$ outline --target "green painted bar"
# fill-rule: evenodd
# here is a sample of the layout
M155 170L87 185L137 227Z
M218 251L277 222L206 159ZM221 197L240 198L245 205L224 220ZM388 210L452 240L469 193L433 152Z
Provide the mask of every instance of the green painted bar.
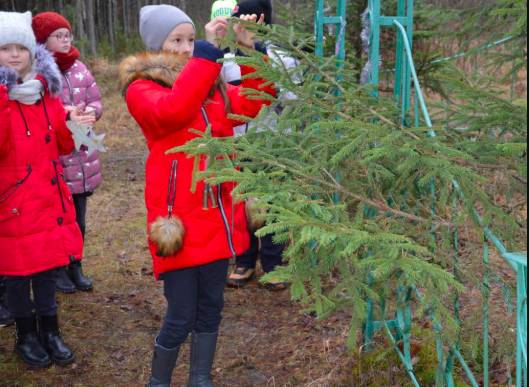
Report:
M386 332L396 352L400 358L412 382L415 387L420 387L420 384L419 384L413 371L412 365L407 363L406 359L402 352L400 350L397 345L397 342L387 324L385 324Z
M409 23L409 21L408 17L404 16L396 16L392 17L382 16L379 18L379 22L381 26L392 26L395 20L399 22L406 27Z
M340 16L326 16L328 17L323 17L323 23L326 24L330 24L341 25L343 21L343 18Z
M480 387L480 386L468 365L459 350L453 348L452 352L458 360L459 361L469 380L473 387Z
M490 296L489 279L490 275L489 258L489 244L487 239L485 237L485 241L483 245L483 263L484 267L482 295L483 295L483 387L489 387L489 300Z

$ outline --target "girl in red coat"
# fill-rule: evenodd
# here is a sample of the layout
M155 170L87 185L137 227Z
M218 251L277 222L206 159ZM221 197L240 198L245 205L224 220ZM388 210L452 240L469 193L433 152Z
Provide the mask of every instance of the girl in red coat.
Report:
M145 197L148 215L149 246L152 254L155 276L163 280L168 307L162 329L155 342L152 370L149 386L169 386L180 347L192 331L191 363L188 387L212 387L210 373L214 357L223 306L223 295L229 259L245 251L249 245L244 204L232 201L233 184L224 183L218 186L210 186L200 181L194 191L192 185L193 167L196 161L202 170L206 167L207 159L195 160L182 153L167 155L166 151L176 146L182 145L198 136L192 129L204 132L209 125L213 135L219 137L232 136L235 122L228 118L228 112L239 115L256 116L265 102L245 98L240 88L226 85L219 80L222 65L216 62L223 57L223 51L217 47L217 36L225 34L228 24L227 18L216 18L206 26L207 41L195 41L195 27L190 18L178 8L167 5L143 7L140 14L140 34L149 51L126 59L121 65L120 74L129 111L141 127L150 152L147 162ZM173 221L167 228L178 231L180 246L170 249L159 241L164 238L163 222L168 223ZM239 43L254 48L253 36L240 26L236 30ZM264 80L247 78L241 86L263 90ZM254 69L243 66L242 74L250 74ZM241 19L256 21L256 16L243 15ZM273 93L273 87L266 91Z
M15 319L17 332L15 350L25 362L31 365L43 367L50 365L52 361L62 366L74 362L74 355L62 340L58 325L54 269L80 259L82 254L82 236L75 220L75 211L70 193L64 179L58 155L70 153L75 145L65 122L66 113L58 96L61 90L60 73L51 55L42 47L37 47L31 24L31 13L0 12L0 276L6 276L8 306ZM78 118L78 113L74 111L71 118ZM30 296L30 287L33 291L33 301Z

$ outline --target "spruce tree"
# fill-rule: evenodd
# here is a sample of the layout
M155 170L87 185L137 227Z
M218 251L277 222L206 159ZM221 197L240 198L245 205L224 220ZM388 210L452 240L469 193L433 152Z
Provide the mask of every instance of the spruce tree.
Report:
M350 344L354 344L365 316L368 300L392 299L401 286L417 289L423 295L416 300L417 316L432 314L445 328L444 333L453 339L456 333L450 294L464 291L464 285L454 277L453 232L458 230L474 237L464 242L479 261L483 226L487 225L498 231L513 248L524 249L525 227L503 208L497 205L487 189L491 170L503 169L516 179L526 180L526 157L523 143L527 138L527 100L505 98L484 83L477 83L452 66L443 66L436 74L436 80L450 97L436 128L437 136L432 138L427 127L403 127L393 97L387 96L373 97L371 86L358 84L358 65L348 62L338 67L335 58L317 58L310 52L314 44L311 34L302 34L291 27L276 26L261 28L261 38L274 43L299 60L301 67L290 71L251 51L237 61L258 68L256 75L275 83L280 93L291 92L298 98L281 102L255 90L245 91L252 98L267 98L272 105L262 111L247 135L237 138L213 138L209 132L184 146L171 150L187 152L192 158L206 153L211 161L208 172L195 172L195 181L206 179L212 183L237 181L235 195L240 200L255 198L268 223L257 235L273 233L277 242L287 242L286 265L269 275L290 282L292 297L322 318L345 309L351 316ZM507 22L509 14L501 8L507 1L520 5L519 0L501 0L493 12ZM513 33L526 40L526 26L520 21ZM280 106L282 112L271 121L270 116ZM469 278L472 268L459 267Z

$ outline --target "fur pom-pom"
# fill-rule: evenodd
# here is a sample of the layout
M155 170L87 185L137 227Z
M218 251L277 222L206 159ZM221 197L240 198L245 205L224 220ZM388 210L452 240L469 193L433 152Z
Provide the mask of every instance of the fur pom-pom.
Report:
M246 214L248 227L249 231L254 232L262 228L265 224L265 220L266 210L258 207L256 199L248 199L246 202Z
M166 217L159 217L150 225L149 238L157 247L157 255L160 257L169 257L174 255L181 249L185 232L184 227L180 219L173 217L170 218Z

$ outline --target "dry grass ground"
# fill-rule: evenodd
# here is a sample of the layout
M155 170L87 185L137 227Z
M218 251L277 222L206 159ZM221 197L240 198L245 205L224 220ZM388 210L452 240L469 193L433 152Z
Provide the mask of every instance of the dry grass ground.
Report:
M149 253L146 248L145 217L143 198L144 166L146 147L140 131L129 115L116 86L116 67L102 62L92 63L104 95L106 114L98 126L99 130L106 133L109 152L103 155L105 183L89 201L88 230L85 257L86 272L95 280L95 292L59 297L63 334L77 353L77 363L67 368L52 367L47 370L30 370L17 359L13 352L14 328L0 329L0 387L19 386L142 386L148 378L153 340L159 329L165 308L161 285L153 280ZM331 386L409 386L409 382L390 346L381 341L378 352L360 357L347 351L345 346L349 317L341 314L323 322L318 322L290 300L288 292L272 293L259 289L255 283L242 291L228 290L218 355L214 370L214 379L217 387L288 386L324 387ZM174 386L184 386L188 367L188 349L186 344L174 375ZM417 367L434 371L435 363L430 352L420 352Z

